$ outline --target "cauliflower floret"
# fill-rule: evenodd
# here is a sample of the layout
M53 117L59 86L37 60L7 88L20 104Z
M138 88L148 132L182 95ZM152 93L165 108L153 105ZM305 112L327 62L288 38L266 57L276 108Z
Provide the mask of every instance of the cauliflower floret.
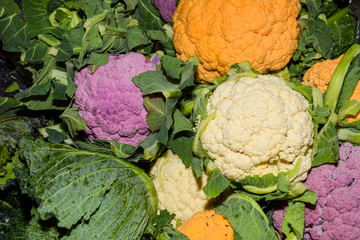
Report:
M324 164L318 167L312 168L304 184L310 189L317 192L317 201L315 205L306 204L305 212L304 235L303 239L307 240L314 239L337 239L358 240L360 235L360 173L359 168L360 164L360 147L345 141L341 146L339 150L339 162L336 164ZM287 202L281 200L275 207L272 217L275 228L281 233L281 229L285 212L287 208Z
M149 135L149 127L146 121L147 112L143 104L143 98L141 90L133 83L132 78L148 70L156 70L156 66L142 54L131 52L127 54L116 56L110 56L108 64L98 68L95 73L91 73L89 68L85 68L75 74L75 82L77 86L74 105L78 107L79 114L84 120L87 125L86 133L89 135L89 139L96 137L103 140L116 140L121 143L128 144L135 146Z
M313 142L313 125L311 116L307 110L310 103L299 93L286 86L279 77L268 75L259 75L255 78L243 77L239 79L234 78L227 81L216 88L213 94L209 99L207 107L209 113L216 111L216 118L211 120L201 137L202 146L219 170L228 178L235 181L241 180L247 176L262 175L272 173L276 176L280 172L294 168L296 160L301 157L301 168L297 177L291 182L295 183L305 179L308 171L311 167L311 146Z
M197 178L191 167L186 168L181 159L169 149L163 156L157 159L149 174L153 177L153 182L158 194L159 210L167 209L171 213L177 214L171 223L175 225L177 219L186 220L198 212L206 210L212 202L205 194L202 190L208 180L208 176L204 173L201 178Z

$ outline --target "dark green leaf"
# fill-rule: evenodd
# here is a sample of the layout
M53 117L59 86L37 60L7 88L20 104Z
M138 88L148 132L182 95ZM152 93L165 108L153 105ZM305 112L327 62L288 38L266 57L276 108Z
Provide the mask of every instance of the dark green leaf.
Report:
M171 97L180 97L181 95L181 91L167 81L161 71L147 71L145 72L140 74L134 77L133 76L133 81L137 87L139 87L144 95L146 95L154 93L163 93L163 94L166 98Z
M0 9L3 9L5 11L0 18L0 39L2 43L2 48L6 51L13 52L17 52L24 48L28 47L30 42L28 34L28 26L18 17L20 10L16 3L12 0L2 0L0 5Z
M145 33L139 27L135 26L132 26L134 27L130 27L127 31L126 38L127 43L127 47L129 51L134 49L135 48L140 46L144 46L151 43L151 42L147 37Z
M315 143L317 151L312 162L312 167L316 166L321 165L325 163L334 163L338 161L338 153L339 147L337 131L334 125L330 121L329 123L325 124L321 130L320 131Z
M49 46L44 43L39 41L34 40L30 42L30 47L25 53L24 64L33 63L37 63L44 60L45 57L49 48Z
M188 137L182 136L172 139L169 142L169 147L181 158L183 162L186 167L189 167L193 159L192 147L193 143L193 139Z
M86 128L87 127L85 122L81 117L78 112L78 108L75 107L71 107L71 108L64 109L66 110L58 117L63 120L67 126L68 129L71 136L74 137L77 133L79 131L85 130Z
M338 113L341 107L350 99L359 80L360 72L360 55L359 55L352 61L347 73L342 86L338 102L336 112Z
M140 27L143 29L150 30L160 30L164 24L163 20L162 20L158 11L155 7L154 5L150 4L150 2L146 0L139 0L139 3L136 11L136 18L138 19Z
M41 202L38 210L41 219L46 219L52 213L58 220L58 226L71 229L70 234L63 239L94 238L96 233L97 238L106 239L113 238L138 240L143 233L151 217L155 216L157 209L157 201L156 192L148 175L142 170L127 162L109 155L77 150L65 145L50 145L39 139L35 142L24 139L20 143L20 156L26 160L28 164L31 178L28 182L25 190L32 192Z
M166 55L165 54L162 58L162 65L167 75L171 77L172 78L179 79L181 76L181 67L184 63L185 62L180 59Z
M22 3L24 15L28 29L29 35L31 38L38 37L38 35L47 33L51 34L60 39L63 33L63 30L58 27L54 27L51 23L49 19L49 14L46 9L46 7L43 2L40 2L36 0L23 0Z
M197 177L201 177L204 171L203 166L203 160L199 158L195 157L193 157L192 162L191 161L192 168L195 173Z
M276 232L263 211L256 201L250 197L240 193L236 193L227 198L220 206L215 207L216 213L221 214L228 220L233 228L235 233L240 237L239 239L247 240L260 239L274 240L278 240L279 238Z
M159 130L164 123L165 121L166 114L165 103L163 99L161 98L155 98L145 97L144 100L144 105L148 113L146 117L147 122L151 131L154 132Z
M174 129L172 133L174 135L175 135L180 132L185 132L194 133L193 125L191 123L188 118L187 118L182 114L180 110L176 109L173 116L174 120Z
M218 169L216 169L212 174L208 181L204 187L203 190L207 197L210 198L214 198L220 195L223 191L229 187L230 183L228 179L226 177L222 175Z
M106 54L101 54L93 52L91 53L90 54L90 58L89 56L88 64L97 65L106 65L109 61L109 56Z

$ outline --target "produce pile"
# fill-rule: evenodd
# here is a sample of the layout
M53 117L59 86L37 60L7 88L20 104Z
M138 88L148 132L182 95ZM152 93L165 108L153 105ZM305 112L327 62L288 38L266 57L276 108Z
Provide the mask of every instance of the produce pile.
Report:
M360 238L360 51L358 32L360 2L338 0L40 0L2 0L0 4L0 41L1 45L0 102L0 239L95 239L174 240L335 239L355 240Z

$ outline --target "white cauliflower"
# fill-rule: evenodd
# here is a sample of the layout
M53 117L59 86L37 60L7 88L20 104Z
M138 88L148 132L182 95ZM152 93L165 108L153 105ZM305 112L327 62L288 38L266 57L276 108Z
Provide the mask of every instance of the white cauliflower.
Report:
M201 178L197 178L191 167L185 168L185 166L180 158L169 149L163 156L157 159L150 172L153 179L153 182L158 194L159 210L167 210L171 213L177 214L171 223L175 226L176 220L180 219L183 221L189 218L197 212L206 210L211 202L209 198L205 194L202 189L207 182L208 178L207 174L203 174Z
M311 146L313 142L313 127L312 118L307 109L309 105L308 101L299 93L286 86L283 80L275 76L267 75L259 75L255 78L242 77L236 76L217 87L209 99L207 107L208 115L216 111L216 117L210 121L206 129L201 136L202 147L213 161L215 165L228 179L236 181L243 179L247 176L262 175L272 173L276 176L281 172L293 169L297 159L301 156L301 165L298 174L291 182L294 183L305 180L308 171L311 167Z

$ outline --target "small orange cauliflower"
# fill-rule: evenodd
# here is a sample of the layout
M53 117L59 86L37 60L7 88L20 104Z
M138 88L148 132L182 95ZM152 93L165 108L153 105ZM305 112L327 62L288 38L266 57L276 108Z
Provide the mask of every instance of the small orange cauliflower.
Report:
M200 62L196 75L197 82L210 82L217 77L225 75L232 64L245 61L249 61L254 69L261 73L281 69L288 63L296 49L299 32L297 17L301 8L299 0L185 0L181 0L173 16L174 44L178 58L185 60L192 56L196 56Z
M181 232L187 236L191 240L234 240L233 233L233 229L228 220L221 215L220 214L216 214L214 210L210 209L205 211L196 213L190 218L183 222L183 224L176 229Z
M343 55L335 59L331 60L332 59L325 60L321 62L318 62L311 66L306 72L303 77L303 84L313 86L324 92L327 90L328 86L333 74ZM349 100L356 100L360 102L360 82L359 80L354 90L352 95ZM356 116L347 118L350 123L351 122L360 119L360 111Z

